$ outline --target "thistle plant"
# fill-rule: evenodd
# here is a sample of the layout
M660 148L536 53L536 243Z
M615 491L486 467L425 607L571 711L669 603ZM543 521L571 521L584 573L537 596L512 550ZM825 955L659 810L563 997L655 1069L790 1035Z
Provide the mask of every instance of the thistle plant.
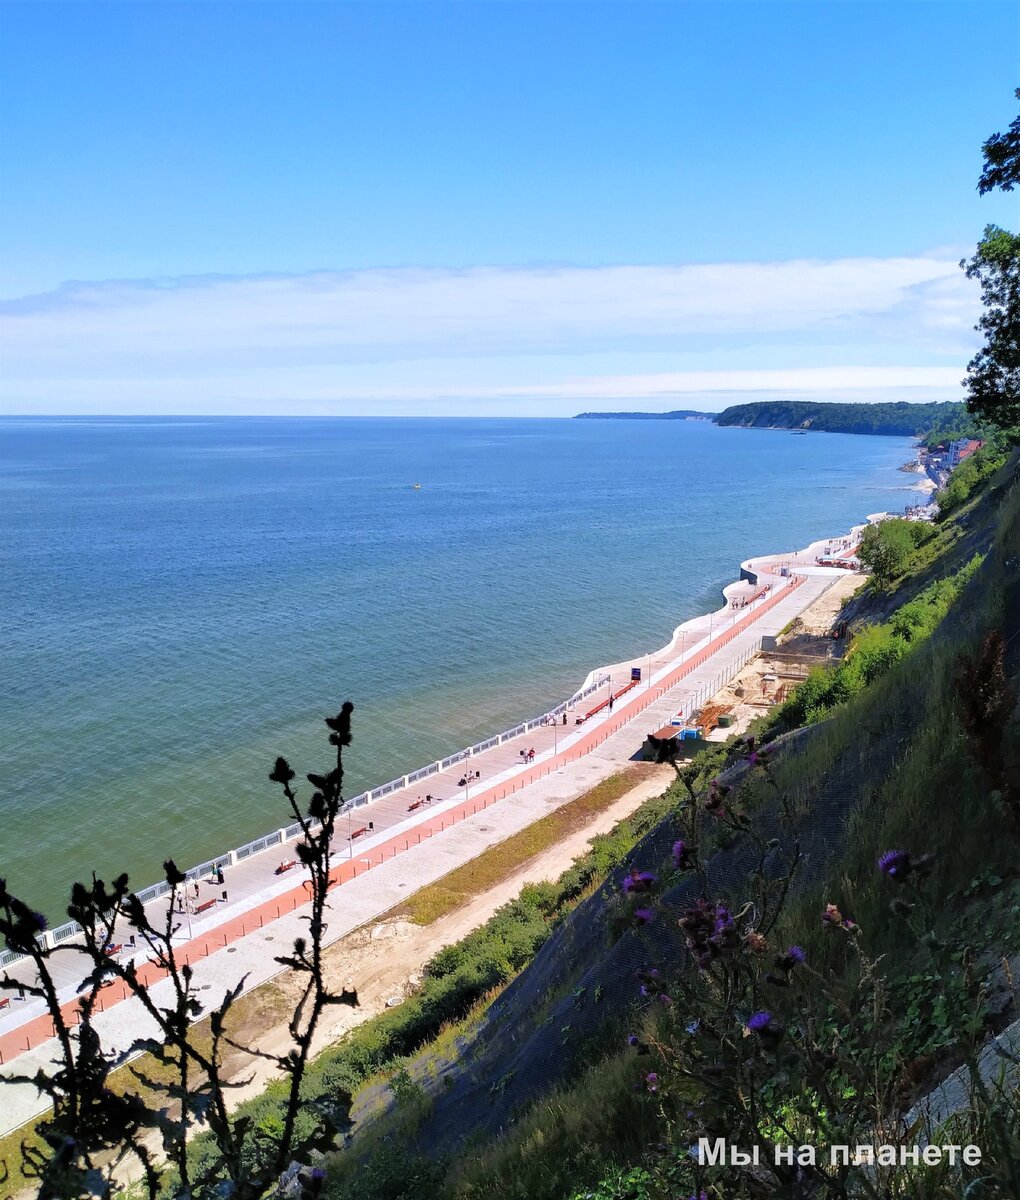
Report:
M300 800L293 770L285 758L277 758L268 778L280 788L301 836L294 849L305 871L307 936L296 937L290 952L274 960L304 980L301 994L288 1024L291 1043L283 1052L271 1053L237 1042L227 1020L248 979L246 975L211 1010L205 1007L192 969L181 954L179 917L187 878L171 858L162 864L169 893L164 911L153 917L129 886L128 876L73 884L67 914L82 927L78 938L50 947L37 938L46 921L0 882L0 932L9 947L29 959L34 969L30 982L3 974L0 989L42 1000L55 1026L57 1065L30 1075L12 1075L11 1082L32 1083L53 1107L36 1126L42 1144L24 1141L19 1165L3 1164L9 1186L34 1182L42 1199L108 1195L140 1173L147 1196L212 1196L251 1200L264 1194L291 1163L331 1147L346 1118L346 1103L310 1115L302 1110L301 1091L317 1030L329 1006L358 1004L356 991L333 992L327 985L323 955L331 875L332 840L343 803L344 751L352 744L350 702L326 722L332 761L325 773L306 776L313 789L308 801ZM224 1060L229 1049L269 1061L285 1081L286 1101L280 1126L269 1132L231 1114L230 1094L247 1081L229 1079ZM105 1046L96 1022L104 987L119 980L156 1032L115 1053ZM136 957L123 960L108 951L117 936L144 950L147 980L153 967L169 985L170 1003L156 1002ZM70 1018L58 992L57 967L68 963L80 973L77 1002ZM209 1132L215 1152L198 1167L188 1151L189 1138L200 1129ZM303 1195L321 1191L322 1175L314 1171L299 1178ZM208 1039L194 1036L193 1022L208 1017Z
M963 1065L970 1081L970 1115L954 1137L925 1127L911 1107L924 1080L910 1054L892 965L867 953L867 931L828 898L817 907L818 965L805 947L780 940L801 859L792 807L776 780L771 754L750 742L744 746L748 782L773 794L783 836L764 839L736 787L714 779L703 796L680 808L681 833L671 849L672 873L659 881L652 869L635 867L623 884L620 901L625 917L645 943L648 960L635 979L641 1021L626 1041L635 1058L634 1086L659 1113L665 1138L648 1156L660 1188L648 1196L765 1197L937 1197L1020 1195L1020 1103L1014 1089L990 1081L977 1065L985 1030L982 987L970 950L935 936L936 912L929 891L935 856L893 847L878 858L874 870L889 893L889 920L904 922L905 939L940 986L955 998L942 1035L947 1058ZM702 849L715 824L746 838L757 849L743 902L707 893ZM972 1141L978 1129L984 1139L981 1166L957 1162L937 1171L910 1163L882 1164L829 1153L832 1147L925 1145L926 1135L939 1142ZM657 934L667 919L677 922L687 949L687 962L666 964L657 950ZM694 872L700 893L677 914L657 900L662 884L678 884ZM739 1163L710 1161L717 1140L738 1149ZM766 871L767 856L786 864L780 871Z

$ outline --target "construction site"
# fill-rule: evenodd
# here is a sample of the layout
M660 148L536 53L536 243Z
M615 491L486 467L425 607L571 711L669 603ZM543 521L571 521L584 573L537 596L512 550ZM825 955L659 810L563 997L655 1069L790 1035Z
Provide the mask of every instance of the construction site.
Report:
M843 656L848 643L846 627L839 620L844 605L865 583L867 577L856 572L834 580L831 586L799 617L773 639L766 639L762 649L739 673L706 703L683 720L678 718L650 736L657 741L674 738L685 757L706 741L719 742L746 731L752 722L783 702L794 687L806 679L812 668L831 666ZM656 746L650 739L645 745L646 758L654 755Z

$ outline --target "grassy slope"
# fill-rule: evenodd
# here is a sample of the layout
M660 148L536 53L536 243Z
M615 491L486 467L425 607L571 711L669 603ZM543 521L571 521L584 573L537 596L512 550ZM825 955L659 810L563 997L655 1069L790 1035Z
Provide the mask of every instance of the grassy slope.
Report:
M954 709L953 683L961 650L973 644L987 626L1020 619L1016 564L1020 549L1015 460L977 502L965 506L943 538L944 556L901 583L896 596L877 598L878 616L988 546L1001 527L984 567L933 639L870 690L796 743L776 768L796 799L813 842L812 866L787 917L787 935L824 956L816 917L821 899L836 895L861 923L888 937L886 949L902 954L895 928L885 918L886 897L875 885L874 858L890 844L940 850L937 885L942 896L963 895L977 877L1014 878L1013 855L997 814L960 733ZM478 1023L438 1093L421 1084L412 1141L431 1152L457 1153L444 1191L430 1180L430 1194L558 1199L614 1162L633 1163L641 1156L654 1126L647 1109L621 1081L634 1073L614 1047L622 1023L618 1007L633 990L632 965L642 953L628 954L629 934L607 945L613 902L604 890L584 903ZM745 865L738 845L715 856L713 884L722 895L738 886ZM654 867L666 857L672 834L668 820L646 838L634 860ZM1017 675L1020 637L1013 637L1009 669ZM379 1189L365 1188L362 1195L417 1195L388 1190L380 1179ZM513 1122L512 1132L497 1141L492 1136ZM427 1079L427 1053L422 1060L421 1079Z

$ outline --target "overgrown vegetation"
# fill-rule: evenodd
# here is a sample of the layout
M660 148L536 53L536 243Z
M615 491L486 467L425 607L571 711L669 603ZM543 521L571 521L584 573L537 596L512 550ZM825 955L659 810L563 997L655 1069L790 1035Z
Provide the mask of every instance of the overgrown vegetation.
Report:
M889 671L934 632L980 565L980 558L976 557L962 569L949 577L932 582L912 600L900 606L889 622L864 628L855 635L846 654L833 669L814 668L803 683L797 686L776 714L771 728L775 731L813 723L828 716L833 709L848 702Z
M939 508L939 520L943 521L958 511L975 495L981 484L1003 466L1009 453L1009 437L1001 432L991 437L986 444L958 465L953 471L946 486L936 496Z
M903 574L914 556L915 551L936 535L928 523L900 518L889 518L868 525L863 532L858 553L862 563L871 570L874 582L879 586L887 586Z

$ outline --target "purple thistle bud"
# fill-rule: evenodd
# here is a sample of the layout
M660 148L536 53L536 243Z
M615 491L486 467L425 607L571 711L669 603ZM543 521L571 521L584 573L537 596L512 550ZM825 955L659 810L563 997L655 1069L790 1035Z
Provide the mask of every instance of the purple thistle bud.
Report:
M637 1047L640 1043L640 1039L635 1035L630 1035L627 1039L627 1044L632 1047Z
M635 868L623 881L622 886L623 891L628 894L642 893L651 890L657 882L657 878L653 873L646 871L638 872Z
M639 908L634 911L633 917L636 925L643 926L651 923L654 919L654 912L646 908Z
M753 1032L759 1033L768 1027L772 1020L772 1014L767 1011L759 1011L751 1016L747 1023L747 1029Z
M786 952L787 956L797 963L802 964L806 962L806 954L802 947L794 945L788 948Z
M676 869L683 869L689 866L689 853L684 839L679 839L674 844L672 848L672 854L673 864Z
M654 1072L649 1072L645 1078L646 1089L650 1092L656 1092L658 1089L659 1076Z
M877 868L889 878L898 881L903 879L911 872L911 857L909 853L901 850L888 850L877 861Z

